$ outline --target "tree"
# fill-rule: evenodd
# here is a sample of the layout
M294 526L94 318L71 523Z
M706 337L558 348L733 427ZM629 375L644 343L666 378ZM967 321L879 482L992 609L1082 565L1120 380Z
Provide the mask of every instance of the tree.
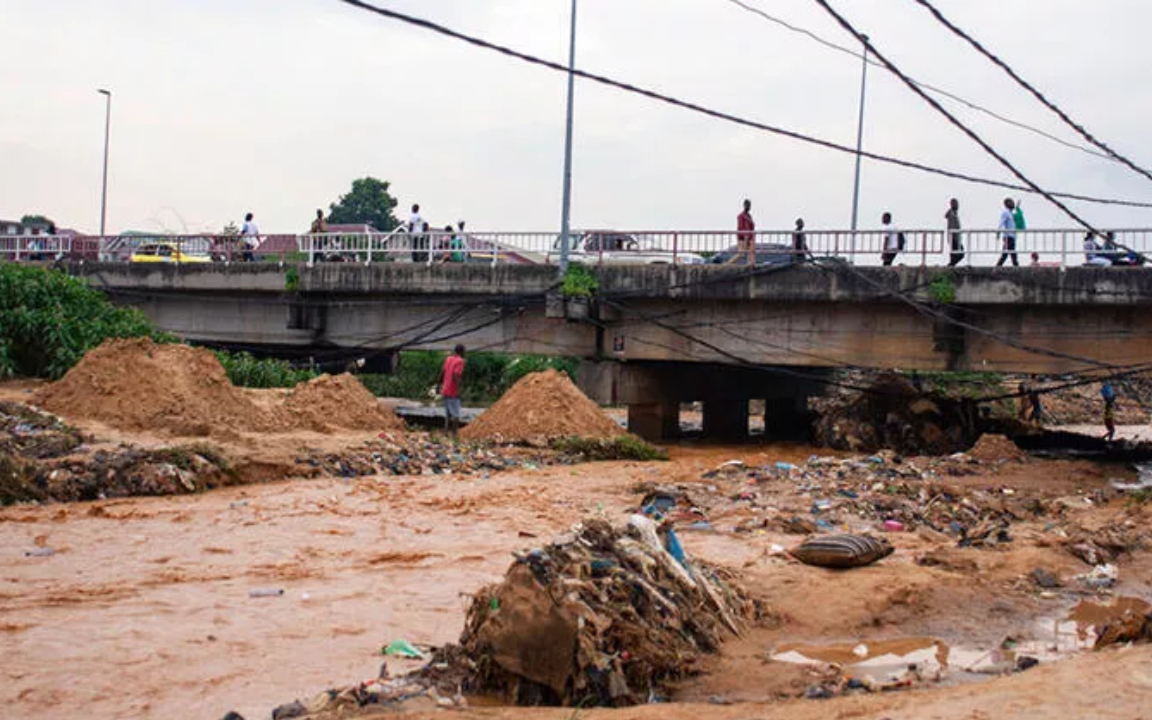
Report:
M342 224L371 224L377 231L390 232L398 226L399 222L393 214L397 201L389 192L390 183L371 177L353 180L351 191L341 196L337 202L330 205L329 223Z
M20 223L25 226L33 225L44 226L54 226L54 223L46 216L38 214L27 214L22 217Z

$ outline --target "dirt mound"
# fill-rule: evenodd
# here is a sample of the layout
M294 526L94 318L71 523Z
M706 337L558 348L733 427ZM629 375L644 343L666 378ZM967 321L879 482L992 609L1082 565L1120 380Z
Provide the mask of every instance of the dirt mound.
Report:
M403 421L391 411L382 407L376 397L358 380L349 373L336 376L324 375L297 386L286 398L285 407L302 426L321 432L329 432L336 428L359 430L385 430L398 431L404 429Z
M1027 456L1016 444L1003 435L989 434L984 433L968 453L971 456L982 461L992 462L1002 460L1024 460Z
M813 429L818 443L834 448L859 452L875 452L882 449L889 449L908 455L944 455L968 449L978 434L978 418L974 404L940 394L923 392L906 379L896 375L885 375L879 378L864 392L828 403Z
M39 389L32 398L37 405L69 418L95 420L121 429L159 431L178 436L200 436L246 432L287 432L304 429L328 432L333 428L394 430L402 428L401 420L379 406L375 398L352 376L322 377L297 387L282 402L261 405L231 383L223 367L210 351L177 344L157 344L148 339L109 340L85 355L61 380Z
M510 388L497 402L460 432L464 439L494 439L510 442L528 442L568 437L606 438L624 435L625 431L577 388L565 374L550 369L543 372L526 375Z

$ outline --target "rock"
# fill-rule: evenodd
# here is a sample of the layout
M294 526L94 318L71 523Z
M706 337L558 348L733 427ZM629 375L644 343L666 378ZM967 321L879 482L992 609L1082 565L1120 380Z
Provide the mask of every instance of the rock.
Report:
M279 706L272 711L272 720L288 720L305 716L308 712L306 707L298 701Z
M1022 672L1030 669L1040 664L1038 659L1028 656L1019 656L1016 660L1016 666L1015 668L1017 672Z
M1056 576L1041 568L1036 568L1032 571L1031 576L1036 585L1042 588L1047 589L1059 588L1063 585Z

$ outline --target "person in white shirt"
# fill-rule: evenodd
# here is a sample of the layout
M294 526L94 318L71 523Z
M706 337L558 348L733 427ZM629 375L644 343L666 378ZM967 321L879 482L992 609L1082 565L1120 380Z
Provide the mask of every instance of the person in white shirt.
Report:
M1001 233L1003 253L995 265L1000 268L1010 258L1014 266L1019 266L1018 257L1016 251L1016 223L1014 214L1015 202L1010 198L1005 198L1004 203L1004 209L1001 214L998 228Z
M250 212L246 214L241 231L241 237L244 249L243 252L243 261L250 262L255 260L254 251L259 244L259 230L257 224L255 223L253 214Z
M1089 232L1085 236L1083 245L1086 261L1085 265L1096 266L1112 266L1112 259L1101 253L1101 247L1096 241L1094 233Z
M413 262L420 262L428 260L427 247L428 237L423 234L427 223L423 219L420 213L420 208L419 204L413 204L408 223L408 230L411 238L412 258Z
M885 212L882 216L882 227L884 231L883 242L882 262L884 266L891 266L900 251L899 232L892 224L892 218L891 213Z

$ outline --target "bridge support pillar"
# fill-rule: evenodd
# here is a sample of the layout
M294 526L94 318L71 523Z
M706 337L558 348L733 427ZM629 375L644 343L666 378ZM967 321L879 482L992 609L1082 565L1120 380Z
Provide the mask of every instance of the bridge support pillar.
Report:
M631 432L650 442L657 442L678 437L680 433L679 420L679 403L674 401L659 401L661 402L633 403L628 405L628 427Z
M742 441L747 439L749 431L749 401L745 399L725 399L723 400L705 400L703 404L703 436L708 439L731 441Z

